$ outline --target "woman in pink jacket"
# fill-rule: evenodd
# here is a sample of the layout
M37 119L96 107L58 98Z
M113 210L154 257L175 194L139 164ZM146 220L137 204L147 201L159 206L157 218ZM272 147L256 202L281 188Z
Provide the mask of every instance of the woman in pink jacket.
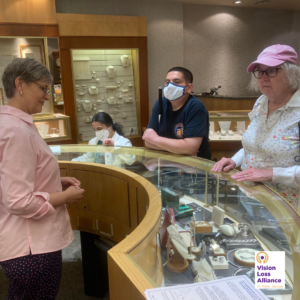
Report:
M2 80L7 100L7 105L1 106L0 119L1 134L0 139L0 264L9 280L7 299L55 299L59 289L62 269L62 263L61 250L71 243L73 236L68 213L65 204L76 204L83 196L84 190L80 188L80 182L74 178L61 178L58 164L49 147L39 134L33 120L32 114L40 113L45 102L49 100L49 85L52 80L52 76L44 65L33 59L23 59L19 58L12 61L6 68L2 76Z

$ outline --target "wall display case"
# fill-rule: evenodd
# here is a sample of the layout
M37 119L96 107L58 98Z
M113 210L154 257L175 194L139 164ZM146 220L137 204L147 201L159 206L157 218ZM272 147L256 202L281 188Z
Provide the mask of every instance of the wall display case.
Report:
M61 114L54 114L54 117L46 117L48 116L38 117L38 116L34 118L34 122L38 130L38 131L45 141L49 142L70 139L70 125L69 117L65 115Z
M53 75L54 84L61 84L61 75L60 64L59 51L54 51L52 52L53 60L53 69L54 77Z
M119 49L105 50L100 49L98 50L72 50L72 60L75 100L76 113L77 119L78 138L79 142L87 142L95 136L91 123L92 117L98 112L106 112L112 117L114 121L122 125L125 136L132 136L140 134L138 130L140 121L139 102L139 87L138 58L137 60L138 51L134 49Z
M55 83L57 73L55 67L51 64L50 66L50 58L54 49L58 49L58 38L34 37L0 37L0 75L1 77L7 65L15 58L32 58L46 65L46 66L51 72ZM50 91L50 101L45 101L42 112L33 116L33 119L42 137L47 141L59 141L69 139L71 138L70 133L70 122L69 117L62 114L55 114L54 105L54 97L55 93L52 85ZM0 105L4 105L7 103L7 99L5 95L3 86L1 80L0 85ZM57 66L57 57L53 56L51 62L56 62L56 68ZM57 56L58 52L55 54Z
M251 111L245 110L240 110L235 111L229 110L225 111L209 111L210 129L209 133L209 137L210 141L241 141L243 135L245 131L250 123L250 120L248 114Z
M81 186L87 191L84 199L78 204L69 208L73 228L109 238L118 244L108 252L110 289L110 299L145 299L144 290L149 288L190 283L233 276L246 275L253 281L253 251L285 251L285 285L283 290L262 290L267 296L276 300L283 299L298 299L299 292L300 234L300 215L282 198L265 185L251 182L238 183L230 178L236 170L225 173L211 173L213 162L202 159L137 148L75 145L61 146L57 157L60 162L61 173L65 176L75 176L82 182ZM160 243L160 235L167 236L166 247ZM71 159L82 157L80 165Z

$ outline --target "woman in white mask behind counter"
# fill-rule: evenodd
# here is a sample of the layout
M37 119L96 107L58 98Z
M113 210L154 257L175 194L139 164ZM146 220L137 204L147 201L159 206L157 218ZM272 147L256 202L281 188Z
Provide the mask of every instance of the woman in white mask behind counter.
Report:
M119 147L122 146L132 147L130 140L124 137L121 126L113 121L109 114L104 112L100 112L95 114L92 120L92 126L95 132L96 137L89 141L88 145L102 145ZM118 155L110 153L105 153L105 157L102 153L92 152L88 152L83 155L73 159L71 161L93 162L98 163L104 163L108 165L119 165L123 160L127 164L132 164L135 160L135 155L121 154Z

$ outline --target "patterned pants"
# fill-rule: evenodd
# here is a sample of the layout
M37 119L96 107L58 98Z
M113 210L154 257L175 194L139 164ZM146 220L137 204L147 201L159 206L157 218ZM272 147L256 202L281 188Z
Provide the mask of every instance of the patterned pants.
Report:
M1 262L0 264L9 280L9 285L6 300L50 300L55 299L59 289L62 271L62 252L60 251L43 254L30 255Z

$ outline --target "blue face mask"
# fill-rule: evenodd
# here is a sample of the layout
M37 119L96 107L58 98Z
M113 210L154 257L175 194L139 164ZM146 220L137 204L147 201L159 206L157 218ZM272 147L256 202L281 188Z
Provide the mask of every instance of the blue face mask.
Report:
M176 100L180 98L184 95L185 95L185 87L187 86L183 86L177 85L171 82L170 82L165 86L164 91L164 95L168 100L172 101Z

